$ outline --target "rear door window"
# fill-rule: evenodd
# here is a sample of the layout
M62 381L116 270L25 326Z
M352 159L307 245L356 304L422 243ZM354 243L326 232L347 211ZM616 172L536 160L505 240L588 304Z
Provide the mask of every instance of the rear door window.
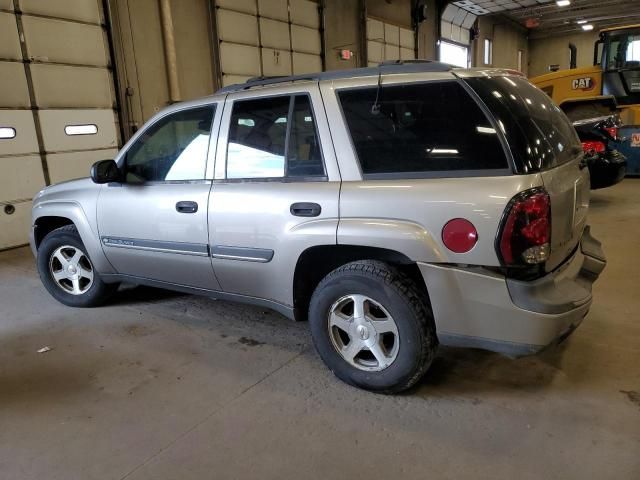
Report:
M466 78L465 80L481 98L491 111L496 119L508 142L518 173L531 173L555 167L575 159L582 151L581 145L574 127L564 114L543 91L535 87L523 77L509 76L500 76L490 77L485 76Z
M234 101L227 150L227 179L236 179L319 178L324 178L325 172L315 120L309 96L304 94Z
M424 176L459 176L464 171L490 171L497 174L508 172L509 165L502 145L494 127L478 105L457 81L418 83L387 86L359 88L339 91L338 95L347 125L364 175L417 177Z

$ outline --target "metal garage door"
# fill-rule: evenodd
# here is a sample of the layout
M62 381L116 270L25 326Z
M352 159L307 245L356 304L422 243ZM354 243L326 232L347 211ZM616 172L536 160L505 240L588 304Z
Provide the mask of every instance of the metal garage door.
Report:
M118 144L111 65L101 3L96 0L43 1L39 0L0 0L0 77L2 81L0 92L0 221L0 249L27 243L30 218L31 198L43 185L88 175L89 166L96 160L114 157Z
M383 61L400 59L405 60L415 59L415 38L413 30L388 23L369 17L367 19L367 54L368 66L375 66Z
M244 81L251 77L299 74L322 71L321 13L318 3L306 0L217 0L216 19L219 44L220 65L223 86Z

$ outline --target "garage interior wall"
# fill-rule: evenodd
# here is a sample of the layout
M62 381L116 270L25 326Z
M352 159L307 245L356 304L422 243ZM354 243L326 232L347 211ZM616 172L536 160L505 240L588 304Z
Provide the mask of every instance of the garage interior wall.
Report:
M395 60L411 60L416 58L415 45L415 36L412 29L385 22L375 18L368 17L366 30L367 34L367 66L375 66L384 61Z
M470 29L476 21L477 16L463 9L451 4L447 5L442 13L440 21L441 34L441 38L459 44L467 46L471 44L471 40Z
M366 12L367 16L373 17L388 23L411 29L411 16L412 0L366 0L365 2Z
M129 137L150 117L170 103L169 83L164 50L165 40L162 31L160 4L159 0L108 0L113 35L118 79L120 86L119 93L125 127L125 137ZM181 100L193 99L213 93L217 88L210 18L212 7L209 0L189 0L189 8L184 8L184 0L171 0L169 4L172 21L177 61L178 86Z
M403 59L407 60L416 59L415 33L412 28L411 7L411 0L366 0L366 36L367 66L374 66L383 61Z
M87 176L91 164L97 160L114 157L119 142L114 89L109 51L101 3L95 0L68 0L64 2L46 2L35 0L0 0L0 76L3 87L0 91L0 125L4 132L13 132L0 140L0 249L26 244L30 225L31 200L36 192L46 184Z
M526 29L498 16L479 16L478 21L478 27L479 33L477 38L473 43L473 58L472 65L476 67L488 66L484 64L485 39L491 40L492 50L490 67L518 69L518 51L522 52L521 71L526 75L528 71L529 49Z
M318 3L307 0L216 0L216 26L219 42L219 60L223 86L235 83L243 82L252 77L261 76L296 75L323 70L321 9Z
M541 75L549 73L549 65L558 64L561 70L568 69L570 61L569 48L569 44L572 43L577 47L577 68L593 66L593 61L594 45L598 38L598 32L588 32L562 36L537 39L531 39L529 43L530 57L528 73L530 77Z
M364 16L361 10L361 0L324 0L324 17L325 69L331 70L360 67L366 65L366 53L362 47L363 29L362 24ZM338 55L343 48L353 52L352 58L344 60Z
M437 57L438 27L439 20L436 0L428 0L425 2L427 9L427 16L425 20L418 25L418 58L435 61Z

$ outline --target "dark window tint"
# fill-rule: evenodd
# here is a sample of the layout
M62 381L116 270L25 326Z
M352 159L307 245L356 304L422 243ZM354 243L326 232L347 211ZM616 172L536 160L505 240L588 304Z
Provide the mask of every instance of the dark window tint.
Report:
M562 164L576 158L582 151L575 129L563 113L544 92L535 87L524 78L512 76L467 78L466 82L475 90L489 108L497 120L509 144L516 166L517 172L522 173L536 172Z
M383 87L379 93L376 106L377 87L340 91L339 97L353 142L364 174L440 172L458 170L505 169L509 166L495 130L480 108L458 82L439 82L426 84L411 84Z
M261 99L236 101L233 107L227 153L227 178L265 178L300 177L324 175L324 171L318 138L313 114L308 96L299 95L265 98Z
M315 124L315 118L312 111L309 97L305 95L294 96L294 105L288 149L287 150L287 177L296 177L319 176L325 175L317 131Z
M181 111L164 117L145 131L141 135L128 151L126 155L126 177L128 182L136 183L140 182L157 181L198 180L204 179L211 126L214 110L213 105L189 110Z

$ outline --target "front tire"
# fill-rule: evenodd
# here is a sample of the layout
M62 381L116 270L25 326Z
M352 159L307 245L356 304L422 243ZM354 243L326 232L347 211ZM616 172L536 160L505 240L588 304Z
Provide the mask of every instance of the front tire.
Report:
M342 266L327 275L320 283L314 292L309 306L309 318L313 341L319 355L336 376L348 384L372 391L383 393L397 393L414 385L425 373L435 356L438 343L432 314L425 294L420 291L413 281L396 269L382 262L374 261L357 261Z
M40 278L47 291L57 300L65 305L75 307L94 307L103 304L113 293L117 288L117 284L105 284L91 262L86 249L74 225L69 225L54 230L45 236L38 249L37 266Z

